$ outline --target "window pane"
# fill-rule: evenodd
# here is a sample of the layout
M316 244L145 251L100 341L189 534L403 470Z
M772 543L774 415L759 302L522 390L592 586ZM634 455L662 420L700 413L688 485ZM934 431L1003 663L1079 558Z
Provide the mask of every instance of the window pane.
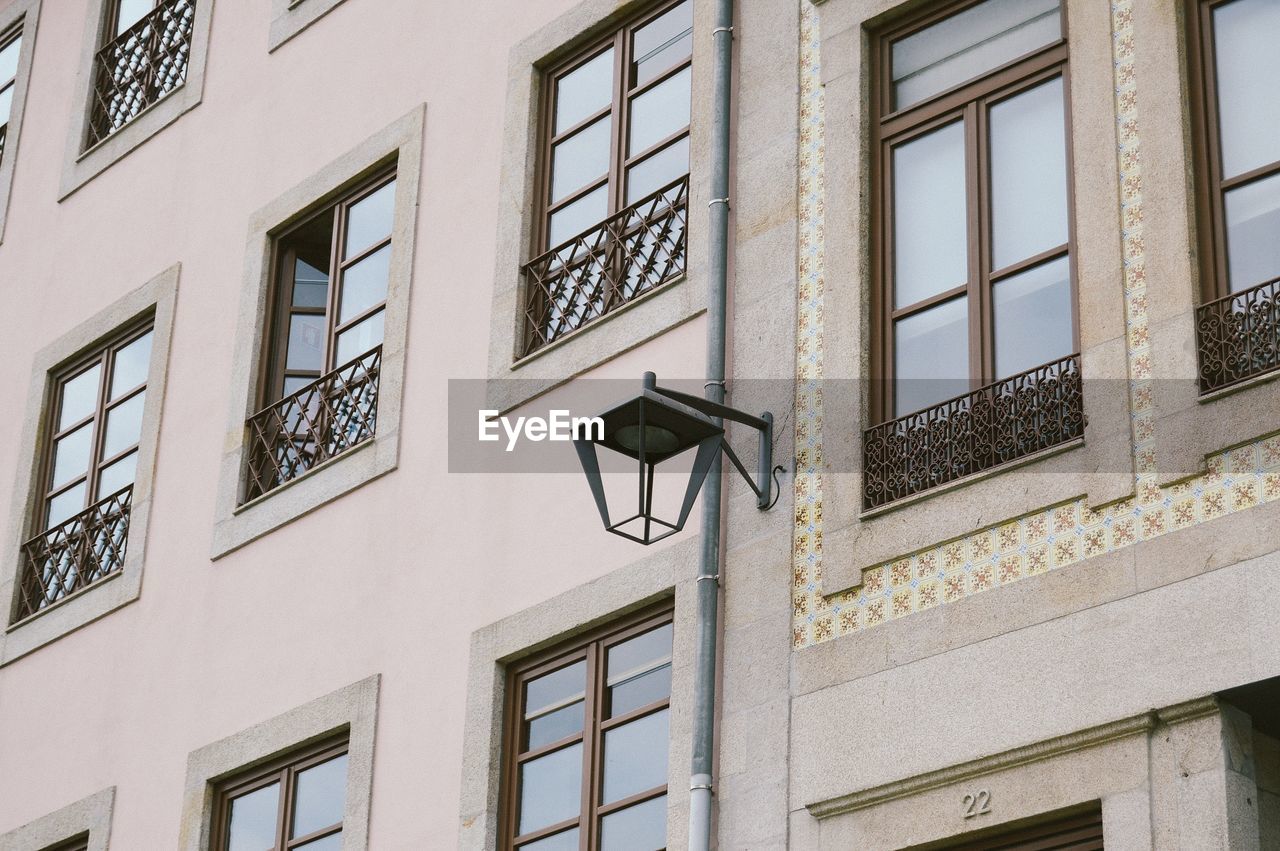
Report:
M687 173L689 169L689 136L685 137L655 153L628 169L626 197L626 204L630 205Z
M966 297L960 297L898 321L895 325L895 380L894 384L895 416L902 416L968 391L969 383L968 307Z
M688 125L690 120L691 68L686 68L643 94L633 99L631 103L631 114L629 155L637 154Z
M339 322L345 322L386 299L389 273L389 263L392 247L388 245L348 268L343 274Z
M152 339L152 332L149 332L116 352L114 360L110 393L112 400L146 381L149 367Z
M292 297L292 305L296 307L323 308L327 306L328 272L316 267L299 257L295 262L294 283Z
M133 452L103 469L100 474L96 499L102 499L133 483L135 479L138 452Z
M995 353L997 378L1008 377L1072 354L1074 349L1072 308L1068 258L1062 257L996 283L993 289L993 300L995 323Z
M12 101L13 85L0 91L0 127L4 126L8 121L10 116ZM4 85L1 81L0 85Z
M609 691L610 708L609 717L617 716L670 696L670 671L673 625L667 624L610 648L607 653L607 683Z
M561 739L583 729L586 661L580 661L532 680L524 685L524 699L526 727L523 750L531 750Z
M577 816L580 810L581 794L582 744L578 743L524 764L520 769L521 790L518 834L522 835Z
M892 47L892 74L895 107L901 109L1001 66L1061 38L1061 17L1058 0L988 0L894 43Z
M106 422L106 432L101 459L106 459L138 443L139 439L146 394L145 389L108 411Z
M962 123L954 123L893 149L894 233L894 307L905 307L965 283L967 279L967 215L965 181L965 145Z
M231 806L228 851L266 851L275 847L275 834L278 805L279 784L276 783L234 799Z
M579 832L576 827L567 831L530 843L519 846L519 851L578 851L579 845Z
M339 851L342 847L342 834L339 832L305 844L295 847L294 851Z
M394 180L349 207L344 259L353 257L361 251L391 236L394 210L395 182Z
M584 186L605 175L609 171L612 117L608 115L556 145L553 150L551 202L555 203Z
M384 330L384 311L380 311L339 335L337 345L337 355L335 365L340 366L371 350L383 342Z
M49 514L47 524L49 528L56 526L79 512L85 508L85 493L86 483L82 482L76 486L60 494L49 501Z
M693 21L691 0L685 1L653 21L637 30L633 38L634 73L633 85L642 84L691 56L692 48L692 27Z
M60 417L57 429L61 430L92 414L96 408L101 365L96 365L63 384Z
M601 821L601 851L655 851L666 847L666 825L667 799L664 795L605 816Z
M21 47L21 37L19 36L0 50L0 88L16 76L17 65Z
M1231 291L1236 292L1280 276L1280 173L1227 192L1225 198L1229 277Z
M325 317L321 315L293 314L290 318L290 327L286 358L287 369L298 371L322 371L326 328Z
M609 48L576 69L559 78L556 84L555 126L553 134L559 134L612 103L614 50Z
M89 423L56 441L54 451L54 465L52 483L55 488L84 474L89 467L93 429L93 423Z
M603 186L556 212L550 218L548 247L555 247L604 220L607 213L607 186Z
M295 783L295 800L291 838L301 837L343 821L348 757L344 754L298 773Z
M668 726L669 710L665 709L607 731L604 737L603 795L602 803L610 803L666 783L667 774Z
M116 34L120 34L128 29L150 11L155 6L155 0L120 0Z
M1068 239L1067 184L1065 129L1062 79L1058 78L991 107L990 114L993 269L998 270L1065 243Z
M1276 48L1280 35L1280 4L1272 0L1235 0L1213 9L1217 87L1223 174L1228 178L1280 160L1280 101L1275 92L1275 81L1280 79L1280 52Z
M283 396L289 396L306 386L313 383L315 379L308 377L299 377L292 376L285 377L283 387Z

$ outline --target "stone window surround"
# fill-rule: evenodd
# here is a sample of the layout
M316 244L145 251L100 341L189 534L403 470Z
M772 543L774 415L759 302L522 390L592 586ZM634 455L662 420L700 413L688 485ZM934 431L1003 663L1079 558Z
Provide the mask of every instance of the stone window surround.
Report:
M1202 302L1198 257L1186 247L1197 245L1195 176L1198 170L1188 98L1197 81L1191 79L1187 51L1186 0L1154 0L1133 4L1134 28L1143 35L1134 41L1135 63L1143 95L1138 107L1142 127L1179 127L1182 133L1145 132L1142 137L1143 182L1147 280L1160 284L1148 287L1153 383L1153 404L1156 420L1156 465L1161 485L1205 472L1206 456L1257 437L1257 410L1280 410L1280 369L1203 396L1199 394L1195 310Z
M200 103L202 99L214 0L197 0L187 73L183 84L140 113L127 124L91 148L85 150L93 93L95 58L109 23L107 19L113 4L110 0L91 0L98 7L97 14L87 18L75 86L72 117L57 200L62 201L105 170Z
M998 520L1025 514L1029 506L1047 506L1086 495L1091 505L1107 504L1133 494L1134 480L1128 401L1120 224L1109 8L1073 0L1065 2L1070 55L1068 67L1076 249L1073 259L1078 280L1081 356L1087 423L1084 438L1014 463L980 473L868 512L861 512L862 473L827 476L824 594L859 586L862 571ZM870 119L863 95L869 86L870 28L882 26L919 5L898 0L817 0L821 35L821 70L826 102L826 237L830 246L862 246L862 251L827 251L827 377L865 375L870 328L867 305L871 289L866 237L870 215L863 189L869 185ZM863 427L869 426L869 398L861 388L855 398L828 398L826 419L857 424L838 454L861 459ZM1105 163L1107 168L1081 168L1083 163ZM944 497L963 487L964 498Z
M44 851L88 833L88 851L108 851L116 788L109 787L37 819L0 836L0 851Z
M218 782L303 746L346 730L349 734L347 779L342 846L346 851L365 851L367 847L372 787L376 726L379 704L380 674L375 674L194 751L188 756L178 848L182 851L203 851L209 846L215 807L215 788Z
M521 266L531 258L532 233L537 218L536 177L540 146L538 117L544 69L654 4L654 0L583 0L515 46L510 53L500 185L493 303L490 320L488 406L505 412L701 314L706 308L705 277L708 263L706 210L709 192L712 85L712 40L704 35L713 27L713 0L694 0L694 37L690 138L690 176L685 274L523 358L517 358L522 333L524 288Z
M696 638L696 539L675 545L474 631L471 638L464 745L463 785L461 791L459 849L478 851L499 847L500 805L506 676L506 665L601 625L675 596L670 735L668 758L668 836L671 848L679 847L687 830L688 800L678 791L687 788L692 742L693 661Z
M0 12L0 36L16 26L21 27L23 43L20 49L13 91L3 159L0 159L0 243L3 239L14 173L21 137L22 122L36 39L41 0L18 0Z
M401 409L408 321L407 312L411 287L425 123L425 104L414 109L256 212L250 220L231 381L231 400L216 500L211 558L216 559L398 467ZM378 407L378 429L374 437L262 496L243 504L247 418L257 411L257 382L262 358L265 306L272 289L272 236L341 195L344 189L395 162L397 182Z
M268 52L272 52L341 4L345 0L272 0L271 13L272 19L270 25L268 40Z
M180 270L176 264L59 338L34 356L18 458L20 465L11 500L5 549L0 554L0 599L7 626L16 600L22 568L20 546L35 531L29 527L43 493L38 481L45 431L43 427L51 400L49 376L61 365L110 337L120 328L149 313L154 314L153 339L128 535L125 562L120 570L8 628L0 636L0 667L139 598L154 487L156 459Z

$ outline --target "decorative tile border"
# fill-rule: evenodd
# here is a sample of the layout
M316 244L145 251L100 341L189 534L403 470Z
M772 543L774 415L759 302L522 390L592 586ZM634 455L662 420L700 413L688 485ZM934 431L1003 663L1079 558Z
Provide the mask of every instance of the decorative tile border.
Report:
M1117 0L1111 6L1121 205L1128 368L1136 496L1095 511L1082 499L1049 507L864 571L862 585L829 597L822 593L822 379L824 102L819 73L818 15L808 0L801 0L799 238L797 363L795 521L793 531L793 648L799 649L1044 572L1280 498L1280 434L1217 453L1209 459L1206 474L1162 488L1156 483L1150 342L1147 305L1138 101L1134 63L1133 3L1137 0Z

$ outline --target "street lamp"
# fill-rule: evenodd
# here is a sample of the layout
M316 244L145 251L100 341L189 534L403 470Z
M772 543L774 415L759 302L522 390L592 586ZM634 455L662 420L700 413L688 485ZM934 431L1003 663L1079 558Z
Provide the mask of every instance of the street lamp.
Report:
M756 417L706 399L657 386L654 372L644 373L642 394L600 415L604 423L603 433L573 440L606 530L646 546L682 530L717 452L723 451L756 493L760 510L771 508L772 413L766 412ZM621 520L612 522L596 448L602 447L637 461L639 477L636 509ZM657 464L697 448L685 493L678 512L654 508L654 475ZM759 456L757 476L752 477L725 438L725 431L716 419L741 423L759 431Z

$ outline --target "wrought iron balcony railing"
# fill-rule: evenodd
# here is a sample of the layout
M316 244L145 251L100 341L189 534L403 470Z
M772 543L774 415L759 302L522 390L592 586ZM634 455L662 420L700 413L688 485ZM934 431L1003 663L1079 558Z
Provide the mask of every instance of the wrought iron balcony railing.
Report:
M124 566L133 486L129 485L103 499L76 515L22 544L22 573L15 620L21 620L118 571Z
M378 347L340 366L308 385L248 418L248 479L245 500L251 500L301 475L315 466L375 436L382 347Z
M605 315L683 273L686 260L686 229L688 181L687 174L588 230L537 257L523 267L527 288L522 355L529 353Z
M95 59L93 99L86 147L91 147L109 136L184 82L186 78L190 55L196 0L162 0L152 11L99 50Z
M1280 277L1202 305L1197 309L1196 318L1201 394L1220 389L1280 367Z
M982 387L934 406L867 429L864 434L864 509L871 509L1032 454L1083 436L1085 424L1079 354L1075 354Z

